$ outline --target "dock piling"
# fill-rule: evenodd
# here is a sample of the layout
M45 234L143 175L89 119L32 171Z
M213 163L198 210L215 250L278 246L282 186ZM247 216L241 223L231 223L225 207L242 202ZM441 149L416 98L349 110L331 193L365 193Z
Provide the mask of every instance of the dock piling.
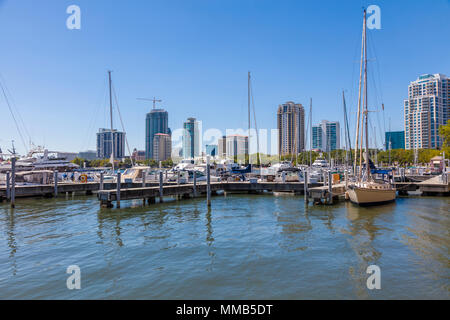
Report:
M16 159L14 156L11 160L11 168L12 172L11 181L11 192L10 190L11 196L11 208L15 208L15 182L16 164Z
M100 181L99 190L104 190L104 174L102 171L100 174Z
M121 173L122 172L118 171L117 176L117 189L116 198L117 204L117 208L120 208L120 200L121 184Z
M207 207L211 207L211 193L210 176L210 158L211 157L207 156L207 162L206 166L207 174Z
M160 202L163 202L163 173L161 169L159 172L159 188Z
M305 169L304 172L304 199L305 205L308 205L309 203L309 199L308 180L309 180L308 173L308 169Z
M328 171L328 204L332 204L333 202L332 184L332 175L331 171Z
M11 176L10 172L7 172L6 175L6 197L8 201L11 199L11 195L10 180Z
M197 192L197 177L195 169L193 172L193 196L195 199Z
M53 173L54 185L54 197L57 198L58 194L58 171L56 170L55 169Z

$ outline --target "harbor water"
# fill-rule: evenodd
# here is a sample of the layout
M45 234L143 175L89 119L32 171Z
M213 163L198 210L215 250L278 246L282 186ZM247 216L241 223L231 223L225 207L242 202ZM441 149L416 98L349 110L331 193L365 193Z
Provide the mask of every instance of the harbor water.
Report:
M305 208L303 196L235 195L212 197L212 208L208 210L204 198L166 202L143 207L141 201L122 201L122 209L101 209L96 197L61 197L57 199L20 199L13 211L7 203L0 203L0 299L450 299L450 199L446 197L411 197L399 198L396 203L372 208L362 208L343 202L333 206L312 206ZM81 274L81 290L69 290L66 285L67 268L72 265L80 266ZM375 264L381 269L381 290L367 289L367 267Z

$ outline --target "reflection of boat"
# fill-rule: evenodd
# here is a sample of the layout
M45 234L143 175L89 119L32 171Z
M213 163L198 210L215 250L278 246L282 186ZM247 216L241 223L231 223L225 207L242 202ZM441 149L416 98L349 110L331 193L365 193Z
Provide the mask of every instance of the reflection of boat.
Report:
M367 94L367 55L366 20L366 10L364 10L363 34L361 62L361 71L364 64L364 90L361 90L362 84L362 71L360 75L359 86L359 93L356 142L354 146L360 146L359 151L355 155L355 167L356 169L359 152L359 171L355 183L349 186L347 193L352 202L359 205L378 205L394 201L396 197L396 189L386 182L380 182L373 180L371 169L375 169L369 157L368 103ZM365 140L365 151L363 160L363 145L362 140L364 136ZM364 101L364 113L362 109L361 101ZM364 167L362 161L365 160Z

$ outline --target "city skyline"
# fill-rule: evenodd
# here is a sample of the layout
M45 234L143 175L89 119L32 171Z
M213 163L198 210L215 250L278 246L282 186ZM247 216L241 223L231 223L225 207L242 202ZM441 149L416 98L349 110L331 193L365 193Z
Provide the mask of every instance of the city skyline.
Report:
M121 127L115 111L115 128L126 133L131 148L145 149L145 127L142 120L152 107L135 100L141 96L159 96L163 101L161 107L170 113L169 128L181 128L185 118L194 117L202 120L204 129L246 128L247 72L251 69L258 128L275 129L274 108L283 101L296 101L308 108L309 98L313 98L313 124L327 117L343 123L341 90L345 89L348 96L350 131L353 141L356 104L356 96L361 6L368 4L326 2L327 12L323 12L318 4L284 1L280 4L231 1L227 4L199 1L188 6L180 2L180 8L175 9L162 2L147 3L137 2L131 9L122 4L115 4L105 11L106 2L78 1L84 17L81 30L72 31L65 28L67 3L52 1L36 7L30 2L2 1L0 5L0 32L5 46L16 50L3 50L0 54L0 79L7 87L14 110L19 110L27 131L35 144L62 151L83 151L95 149L95 132L101 127L109 128L105 110L108 105L102 94L107 88L104 75L109 68L114 72L114 91L121 109L125 131ZM378 120L387 132L389 118L394 120L403 116L403 101L407 95L407 84L423 74L448 73L450 63L446 57L449 44L441 40L449 32L446 20L449 4L440 0L432 8L425 2L414 1L391 3L381 0L382 29L368 31L375 48L369 48L369 53L375 60L369 64L376 83L380 77L381 87L370 96L372 109L381 110L381 101L385 104L385 119ZM14 139L18 151L23 154L25 149L2 96L0 103L3 115L0 119L0 147L5 151ZM412 46L411 40L423 36L434 43L433 49ZM392 121L391 131L403 131L402 121ZM333 26L321 25L319 17L332 22ZM377 136L378 147L382 148L383 132ZM271 22L280 19L293 22L282 25ZM145 19L149 11L153 19ZM290 50L278 50L289 45ZM35 38L35 33L40 35L39 42ZM324 41L313 41L320 36ZM174 15L180 19L167 19ZM155 41L142 42L143 38ZM196 44L190 45L195 36Z

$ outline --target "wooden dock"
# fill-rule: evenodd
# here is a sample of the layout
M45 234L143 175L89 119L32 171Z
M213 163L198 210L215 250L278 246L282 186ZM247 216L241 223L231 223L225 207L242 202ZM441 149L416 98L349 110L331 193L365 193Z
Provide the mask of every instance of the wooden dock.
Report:
M190 184L158 187L136 188L131 188L116 190L103 190L98 192L98 198L102 207L113 207L112 201L142 199L148 203L155 203L157 198L161 199L166 196L179 196L184 198L188 198L202 195L207 193L207 183L197 184L198 185ZM294 182L288 182L284 183L278 182L262 182L258 183L242 182L210 182L210 189L212 193L217 193L218 191L247 193L257 193L266 191L271 192L287 192L300 194L304 194L304 183ZM310 184L311 188L321 185L319 183Z

